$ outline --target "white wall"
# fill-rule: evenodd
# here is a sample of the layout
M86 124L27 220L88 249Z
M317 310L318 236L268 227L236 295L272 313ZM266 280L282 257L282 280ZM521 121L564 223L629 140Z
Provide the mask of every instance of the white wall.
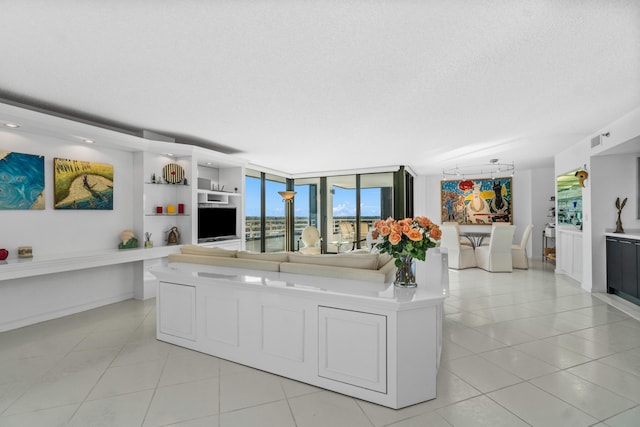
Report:
M31 134L21 131L0 131L0 150L44 156L45 172L45 210L0 210L0 246L10 251L9 262L17 262L17 246L32 245L34 258L77 253L86 253L93 250L116 249L119 242L119 235L122 230L134 227L133 172L133 155L129 152L105 148L96 145L78 145L77 141L66 141L39 134ZM142 265L140 261L104 267L10 280L0 280L0 331L7 330L82 311L107 304L132 298L137 271L139 275ZM95 211L83 210L53 210L53 161L54 157L111 164L114 168L114 210ZM25 260L26 269L30 260Z
M513 204L514 224L516 228L514 243L519 243L525 228L530 223L534 223L534 230L527 245L527 252L530 258L541 258L542 246L541 237L541 230L549 220L546 216L549 205L549 197L555 194L555 181L552 168L545 168L526 170L517 169L512 179L513 193ZM419 175L414 182L415 214L426 216L436 223L441 224L441 208L440 199L441 175ZM461 226L462 230L477 230L481 228L489 230L490 226Z
M46 255L71 252L87 251L118 247L120 232L124 229L133 228L132 154L124 151L102 148L97 145L80 145L76 142L69 142L56 139L47 136L0 130L0 150L45 156L45 210L0 210L0 246L9 250L11 259L17 258L17 246L32 246L34 255ZM114 207L112 211L68 210L53 210L53 157L112 164L114 168Z
M622 213L622 220L625 230L640 229L640 222L636 217L638 206L637 196L638 192L637 184L638 174L636 160L640 153L637 142L640 135L640 108L636 108L626 115L597 131L591 136L582 140L555 156L555 168L556 176L577 168L585 168L590 173L583 190L583 242L582 253L583 261L582 288L589 291L602 292L606 291L606 246L604 236L606 230L613 231L617 217L617 210L614 205L616 196L630 198ZM591 147L591 138L604 133L609 133L600 146Z

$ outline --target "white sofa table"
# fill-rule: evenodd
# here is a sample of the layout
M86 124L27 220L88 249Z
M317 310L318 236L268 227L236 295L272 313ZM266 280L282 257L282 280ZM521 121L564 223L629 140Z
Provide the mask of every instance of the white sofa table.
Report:
M169 267L153 270L159 281L157 304L157 339L392 408L399 408L436 398L436 379L441 347L443 293L430 291L427 287L410 290L394 288L393 284L372 283L293 274L227 268L185 263L172 263Z

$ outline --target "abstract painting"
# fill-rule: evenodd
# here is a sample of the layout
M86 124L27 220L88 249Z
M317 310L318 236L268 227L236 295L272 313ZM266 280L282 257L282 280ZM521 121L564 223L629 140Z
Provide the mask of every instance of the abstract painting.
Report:
M495 222L513 222L512 203L512 178L493 178L491 179L474 179L441 181L441 216L442 222L457 222L463 225L486 225Z
M45 209L45 200L44 157L42 156L4 151L0 151L0 210L41 210Z
M113 210L113 182L114 170L112 165L85 161L54 158L54 209L63 209L102 210Z

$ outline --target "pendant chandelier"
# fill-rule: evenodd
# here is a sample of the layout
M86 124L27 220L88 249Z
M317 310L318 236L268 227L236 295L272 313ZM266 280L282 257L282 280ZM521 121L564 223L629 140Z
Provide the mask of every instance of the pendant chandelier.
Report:
M461 166L457 165L451 168L443 168L442 173L442 180L453 180L471 178L482 178L488 176L492 179L498 177L513 176L515 167L514 166L514 162L508 163L499 161L499 159L490 159L488 164L465 165Z

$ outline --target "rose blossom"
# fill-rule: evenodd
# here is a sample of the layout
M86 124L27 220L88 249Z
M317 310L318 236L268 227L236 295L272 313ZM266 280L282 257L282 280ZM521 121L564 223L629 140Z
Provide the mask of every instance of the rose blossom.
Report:
M396 245L401 242L402 238L401 234L394 232L392 232L389 236L388 240L392 245Z
M391 233L391 229L390 227L386 225L382 225L378 230L382 236L387 236Z
M409 229L411 230L407 233L405 233L410 240L414 241L418 241L422 240L423 236L421 232L419 230L415 229Z
M435 240L440 240L442 234L440 228L435 225L433 225L429 232L430 237L434 239Z

